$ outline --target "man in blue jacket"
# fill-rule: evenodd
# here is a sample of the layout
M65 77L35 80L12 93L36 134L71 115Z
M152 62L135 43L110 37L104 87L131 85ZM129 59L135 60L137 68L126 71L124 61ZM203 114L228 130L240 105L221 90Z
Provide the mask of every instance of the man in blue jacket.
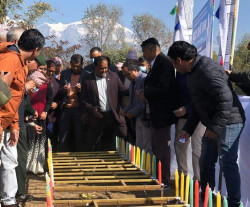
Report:
M206 131L202 139L202 147L200 161L200 169L202 196L204 199L205 189L208 182L213 191L215 184L215 165L218 155L221 168L224 174L228 195L228 201L229 207L240 205L241 194L240 187L240 175L238 170L237 157L239 140L245 121L244 111L236 94L233 90L231 84L225 71L218 63L207 57L198 55L195 47L184 41L178 41L173 43L168 52L171 61L179 73L184 74L188 74L187 84L193 105L191 113L178 138L184 138L188 140L193 133L200 120L206 127Z
M151 154L152 154L152 140L151 135L152 137L151 127L150 123L145 123L143 119L144 109L145 103L141 101L137 95L138 93L142 93L144 89L144 82L146 75L146 74L140 71L139 67L138 62L132 61L131 62L127 61L128 62L125 62L122 68L123 73L127 79L129 79L131 82L129 89L129 104L124 110L124 115L130 119L132 124L132 128L134 128L136 132L136 146L140 147L141 151L143 149Z

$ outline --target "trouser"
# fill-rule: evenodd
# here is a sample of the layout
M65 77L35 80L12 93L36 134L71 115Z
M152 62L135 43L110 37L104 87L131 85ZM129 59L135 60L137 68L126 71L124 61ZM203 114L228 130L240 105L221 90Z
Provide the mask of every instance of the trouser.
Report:
M22 195L27 193L26 190L26 174L27 156L28 152L27 137L27 133L26 126L24 123L23 125L20 129L19 138L17 145L18 163L18 165L15 170L16 170L16 173L18 185L18 195Z
M113 114L110 110L109 112L102 112L103 118L97 120L97 127L93 127L89 126L88 131L87 138L85 141L84 147L84 151L114 151L115 149L115 135L117 134L121 137L126 137L127 133L126 125L118 123Z
M219 138L211 139L204 137L202 139L202 147L200 161L200 172L201 180L202 198L204 198L205 190L207 182L213 191L215 184L215 165L217 161L217 157L219 156L219 160L220 166L224 175L227 189L228 197L228 201L229 207L239 206L240 201L241 197L241 193L240 176L237 162L239 141L240 136L243 129L243 123L236 124L232 124L226 125L222 132L218 137Z
M170 176L170 144L171 140L170 131L171 126L165 126L167 127L160 128L156 128L152 127L152 148L153 152L157 159L161 161L162 167L162 181L163 183L168 185L169 184Z
M53 152L58 152L58 140L59 128L59 124L57 120L55 121L57 122L52 123L48 123L47 128L47 137L50 138Z
M16 146L9 146L9 142L8 141L10 137L10 131L6 129L3 133L2 139L1 158L2 164L1 162L0 173L0 193L1 201L2 201L4 205L9 205L16 204L15 196L17 192L18 188L16 174L15 169L18 164L17 157L17 150Z
M175 148L176 158L178 166L179 174L182 172L186 175L188 174L187 154L187 150L190 143L190 140L184 142L186 143L181 143L178 138L179 134L184 126L186 122L186 119L180 118L176 124L175 127L175 141L174 146ZM199 181L200 179L200 173L199 160L201 152L201 139L205 132L205 126L200 123L199 123L192 136L191 137L192 158L192 164L194 176L193 179Z
M151 154L152 154L152 128L151 126L147 127L144 126L142 121L141 118L136 118L136 146L137 146L141 149L143 149Z
M81 118L82 115L80 107L73 107L71 108L67 108L63 109L61 117L59 124L59 150L62 152L75 151L79 151L80 153L83 149L83 126ZM72 150L70 149L70 145L72 145L73 143Z

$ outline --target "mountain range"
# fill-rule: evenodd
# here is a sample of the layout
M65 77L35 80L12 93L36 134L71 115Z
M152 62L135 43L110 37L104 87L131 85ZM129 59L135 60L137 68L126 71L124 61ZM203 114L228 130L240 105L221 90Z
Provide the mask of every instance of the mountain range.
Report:
M51 24L46 22L38 26L37 27L45 37L54 35L57 41L58 40L69 41L69 46L74 45L81 44L82 46L80 50L81 54L85 55L89 53L89 48L80 41L85 35L86 37L86 31L85 27L82 23L81 21L71 23L67 24L60 23L62 22ZM129 44L130 45L135 45L134 36L134 32L129 29L117 23L116 27L120 27L124 28L125 34L125 42Z

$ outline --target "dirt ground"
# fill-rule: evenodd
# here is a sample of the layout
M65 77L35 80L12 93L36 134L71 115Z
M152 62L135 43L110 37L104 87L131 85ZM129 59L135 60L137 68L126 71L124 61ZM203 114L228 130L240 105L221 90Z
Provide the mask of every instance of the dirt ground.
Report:
M60 193L60 194L55 192L55 196L57 199L64 198L80 198L82 193L92 199L108 199L114 198L112 199L125 198L134 198L138 197L142 198L151 197L157 197L161 196L161 192L159 191L148 191L146 192L95 192L87 193L89 194L83 192L79 193ZM34 200L24 203L20 203L20 207L46 207L46 197L45 188L46 190L45 176L43 175L28 175L28 193L34 196ZM170 189L168 190L164 190L164 196L174 196L174 183L171 183Z

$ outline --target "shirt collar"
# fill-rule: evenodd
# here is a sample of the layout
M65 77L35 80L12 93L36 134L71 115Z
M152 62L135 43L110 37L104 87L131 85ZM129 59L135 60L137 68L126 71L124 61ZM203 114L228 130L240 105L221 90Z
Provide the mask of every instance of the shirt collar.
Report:
M153 60L150 65L151 65L151 70L153 67L154 63L157 56L153 59Z
M106 76L108 75L103 76L105 77L100 78L96 76L96 75L95 73L96 80L99 80L106 79Z

